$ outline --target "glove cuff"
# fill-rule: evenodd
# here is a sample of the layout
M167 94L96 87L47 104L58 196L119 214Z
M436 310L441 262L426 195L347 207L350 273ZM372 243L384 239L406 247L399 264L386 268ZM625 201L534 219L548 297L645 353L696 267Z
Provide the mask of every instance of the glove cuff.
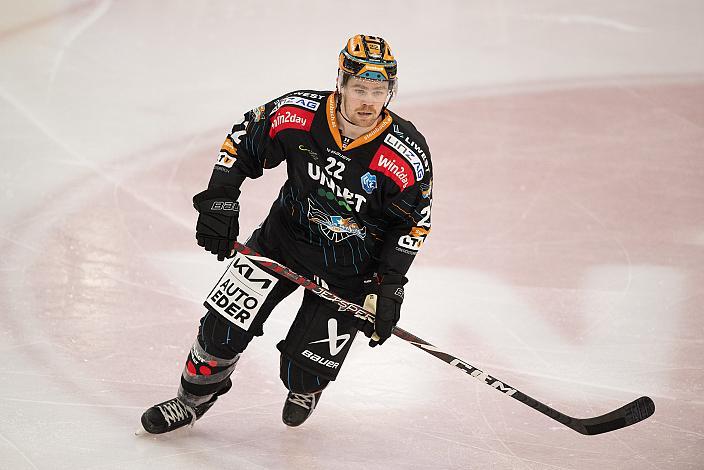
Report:
M405 276L398 274L388 274L384 275L376 276L369 281L365 281L365 290L369 293L376 293L380 297L390 299L400 304L403 302L404 296L404 285L409 281Z
M222 186L218 187L209 188L193 196L193 205L197 212L221 212L225 214L230 214L239 211L239 205L237 201L240 194L240 190L233 187Z

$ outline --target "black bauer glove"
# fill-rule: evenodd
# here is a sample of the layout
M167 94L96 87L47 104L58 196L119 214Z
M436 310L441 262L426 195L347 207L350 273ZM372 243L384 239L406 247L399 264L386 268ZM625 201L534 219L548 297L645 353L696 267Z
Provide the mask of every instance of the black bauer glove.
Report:
M368 346L373 347L383 344L391 335L393 328L400 319L400 310L404 295L404 285L409 281L403 275L386 275L365 281L365 289L368 294L365 299L364 308L375 313L375 321L373 325L368 321L362 328L365 335L371 338Z
M217 255L218 260L221 261L232 256L233 245L239 233L239 204L237 200L241 191L230 187L213 187L199 193L193 197L193 205L199 213L196 228L196 237L198 244L213 254Z

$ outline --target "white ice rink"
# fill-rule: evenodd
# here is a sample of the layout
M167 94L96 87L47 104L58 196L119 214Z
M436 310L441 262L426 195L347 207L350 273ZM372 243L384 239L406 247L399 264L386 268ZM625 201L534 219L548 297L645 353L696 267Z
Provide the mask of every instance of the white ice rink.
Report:
M704 3L700 0L353 1L5 1L0 2L0 407L0 469L699 469L704 468L704 40ZM206 186L220 143L243 112L291 89L334 87L338 51L354 33L378 34L389 40L399 61L399 96L391 108L415 123L428 139L434 162L433 232L411 271L400 326L563 412L578 417L597 416L645 394L656 400L656 415L631 427L599 436L584 437L397 339L371 350L361 338L354 345L338 380L327 388L314 415L300 428L288 429L279 418L286 392L278 377L278 343L296 311L298 295L273 312L262 337L252 342L235 372L233 389L192 429L156 437L134 435L144 408L174 396L187 352L195 336L203 300L225 266L195 244L191 197ZM279 168L243 187L242 234L247 234L263 219L285 176Z

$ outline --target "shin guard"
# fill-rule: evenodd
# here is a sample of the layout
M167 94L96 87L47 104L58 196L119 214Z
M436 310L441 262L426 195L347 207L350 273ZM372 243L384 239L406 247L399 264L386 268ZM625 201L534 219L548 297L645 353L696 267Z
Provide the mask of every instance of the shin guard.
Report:
M190 406L198 406L210 400L214 394L230 384L228 380L235 368L241 354L237 354L231 359L220 358L207 353L202 347L197 339L191 349L182 374L180 386L177 397Z

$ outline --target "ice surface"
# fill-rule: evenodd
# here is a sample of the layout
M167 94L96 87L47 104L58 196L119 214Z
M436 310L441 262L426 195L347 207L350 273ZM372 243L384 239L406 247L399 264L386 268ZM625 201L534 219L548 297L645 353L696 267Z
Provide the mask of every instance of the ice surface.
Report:
M698 1L592 2L356 2L355 6L334 2L110 2L29 1L3 7L0 23L0 221L0 349L4 363L0 393L0 469L270 468L539 469L696 469L704 467L704 321L701 316L704 289L704 6ZM287 429L279 419L285 391L278 378L277 341L284 336L300 297L289 298L268 320L265 336L253 342L238 365L233 388L194 428L159 437L133 436L144 408L174 396L185 355L194 337L203 299L225 266L194 245L191 196L203 188L225 133L244 111L295 88L328 89L334 85L337 53L347 37L360 31L389 38L400 62L400 95L392 108L415 123L428 139L435 163L433 232L411 272L400 326L563 412L578 417L597 416L645 394L656 400L656 415L630 428L601 436L583 437L397 339L372 350L361 339L354 346L338 380L326 390L313 417L299 429ZM262 220L285 175L278 169L244 186L242 224L246 234Z

